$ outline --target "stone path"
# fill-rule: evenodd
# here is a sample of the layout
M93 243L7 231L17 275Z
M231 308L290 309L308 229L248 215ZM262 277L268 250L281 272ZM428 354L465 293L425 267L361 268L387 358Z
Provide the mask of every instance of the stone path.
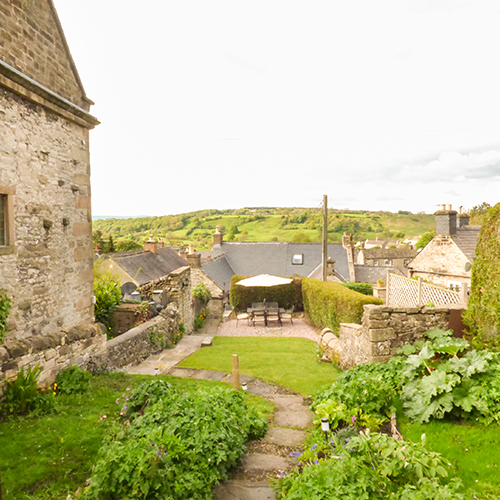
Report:
M233 474L233 479L220 484L214 490L214 500L266 500L275 498L275 494L267 477L275 477L293 466L289 451L298 449L306 439L305 429L311 424L312 416L302 396L283 387L269 384L249 376L240 375L240 383L245 382L250 393L264 397L273 403L276 408L273 421L265 437L260 441L249 443L248 450L241 463ZM174 349L166 350L159 354L152 356L139 365L127 368L129 373L144 374L167 373L174 376L218 381L232 383L232 374L217 371L182 368L175 366L181 361L193 353L204 345L210 345L219 325L217 320L208 320L201 332L184 337Z

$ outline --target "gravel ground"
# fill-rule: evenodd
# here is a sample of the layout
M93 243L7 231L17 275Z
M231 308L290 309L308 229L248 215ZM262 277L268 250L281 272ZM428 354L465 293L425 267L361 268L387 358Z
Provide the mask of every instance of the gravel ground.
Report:
M306 321L302 316L293 317L293 325L288 321L283 323L282 327L278 324L274 324L267 327L260 325L256 326L248 325L246 320L240 320L237 325L235 319L227 320L219 325L216 336L233 336L231 337L246 336L277 337L298 337L310 339L318 343L321 330L310 325Z

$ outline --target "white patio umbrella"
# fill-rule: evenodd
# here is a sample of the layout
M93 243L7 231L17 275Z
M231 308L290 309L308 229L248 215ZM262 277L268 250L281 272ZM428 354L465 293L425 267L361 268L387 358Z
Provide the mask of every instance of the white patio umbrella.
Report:
M286 278L265 274L260 275L256 276L242 280L235 284L250 287L268 287L287 284L291 283L293 280L290 278Z

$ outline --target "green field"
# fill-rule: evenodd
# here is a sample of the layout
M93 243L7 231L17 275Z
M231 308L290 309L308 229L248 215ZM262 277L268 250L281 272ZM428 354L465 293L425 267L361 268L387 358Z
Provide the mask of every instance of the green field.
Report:
M156 238L162 237L168 245L175 246L194 244L197 250L211 249L213 242L213 236L216 226L220 227L226 241L277 241L320 242L322 231L322 215L320 209L298 208L248 208L236 210L207 210L176 215L122 219L101 219L93 221L93 231L99 231L104 239L112 237L116 244L130 239L141 245L151 234ZM363 240L367 238L388 238L401 239L420 235L434 228L434 216L422 214L357 211L344 211L330 210L328 218L328 237L330 242L339 242L344 232L354 235L355 240Z

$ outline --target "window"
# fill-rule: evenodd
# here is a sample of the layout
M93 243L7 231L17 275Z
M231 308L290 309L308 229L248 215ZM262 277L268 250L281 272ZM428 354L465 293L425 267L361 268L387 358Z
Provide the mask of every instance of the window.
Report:
M392 266L392 260L390 259L386 259L385 261L385 265L388 266Z
M5 255L15 252L14 241L13 206L13 196L15 193L15 188L12 187L0 186L0 255Z
M303 263L303 254L293 254L292 260L292 264L295 265L302 265Z

